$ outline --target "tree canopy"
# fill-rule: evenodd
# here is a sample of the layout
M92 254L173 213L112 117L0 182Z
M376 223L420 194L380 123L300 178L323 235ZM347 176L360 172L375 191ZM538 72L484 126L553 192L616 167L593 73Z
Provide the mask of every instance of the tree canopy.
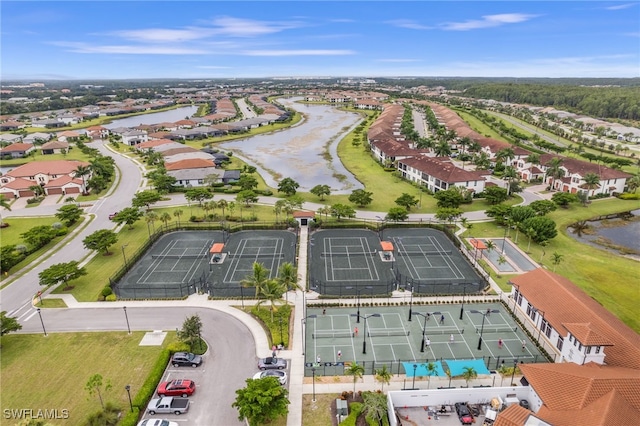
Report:
M255 380L251 378L246 380L246 387L236 390L236 398L231 407L237 408L239 413L238 419L242 421L246 419L250 426L259 426L270 422L278 417L285 416L288 412L288 407L290 403L288 399L288 390L279 384L278 380L272 377L263 378Z

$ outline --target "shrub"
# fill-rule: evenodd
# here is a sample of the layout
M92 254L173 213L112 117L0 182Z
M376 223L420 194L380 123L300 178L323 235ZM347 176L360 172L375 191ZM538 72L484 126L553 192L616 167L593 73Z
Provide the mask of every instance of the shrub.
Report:
M623 193L618 195L618 198L624 200L640 200L640 193Z
M133 400L133 405L140 409L144 409L149 400L154 394L157 386L163 375L172 353L167 349L164 349L159 355L155 365L153 367L146 380Z
M101 294L102 296L106 297L112 294L113 294L113 292L110 286L106 286L102 289Z
M190 348L188 344L184 342L178 341L170 343L167 347L167 351L168 349L171 353L182 352L189 352Z
M126 415L121 421L119 425L120 426L136 426L138 422L138 418L140 417L140 409L137 407L133 407L133 411L127 410L127 414Z
M105 297L106 302L107 301L116 301L117 299L116 295L115 294L111 294Z
M339 424L342 426L356 426L356 422L361 413L363 409L363 404L358 402L352 402L349 406L350 413L348 417L344 421Z

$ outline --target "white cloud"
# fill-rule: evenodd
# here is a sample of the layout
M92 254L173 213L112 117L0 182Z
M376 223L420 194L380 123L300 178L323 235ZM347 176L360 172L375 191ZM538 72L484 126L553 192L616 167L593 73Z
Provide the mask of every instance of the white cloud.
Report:
M152 45L90 45L86 43L74 42L52 42L49 44L67 48L69 52L88 54L139 54L162 55L183 55L204 54L209 52L203 50L190 48Z
M636 6L638 4L636 3L629 3L625 4L617 5L605 7L604 9L609 10L620 10L625 9Z
M203 28L170 29L154 28L148 29L114 31L109 34L126 39L144 42L177 42L190 41L205 38L212 35L212 30Z
M443 30L458 31L465 31L477 29L497 27L506 24L510 24L524 22L538 16L539 15L535 15L513 13L511 14L484 15L481 20L470 20L463 22L451 22L445 23L440 26Z
M328 56L351 55L356 53L350 50L342 50L300 49L298 50L250 50L244 51L244 55L251 56L271 56L275 57L280 56Z
M299 28L304 25L302 23L293 21L291 22L272 22L252 20L229 17L221 17L213 20L216 34L238 37L253 37L276 33L289 29Z
M386 21L386 23L395 26L402 28L418 30L425 30L434 29L431 27L422 25L413 20L401 19Z

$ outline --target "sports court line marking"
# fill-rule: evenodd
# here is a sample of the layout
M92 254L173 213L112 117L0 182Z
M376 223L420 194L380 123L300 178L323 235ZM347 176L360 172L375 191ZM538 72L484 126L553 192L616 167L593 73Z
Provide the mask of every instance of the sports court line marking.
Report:
M155 258L136 282L136 284L158 285L165 284L173 284L177 281L151 281L153 274L157 273L161 275L168 273L185 273L181 280L176 283L186 283L193 279L197 273L199 267L198 263L203 259L169 259ZM173 250L182 250L182 255L193 247L175 247L185 239L176 239L169 242L161 251L159 255L168 255ZM204 246L200 247L198 255L206 252L213 242L213 240L185 240L191 243L205 241ZM184 261L185 263L190 260L192 261L189 267L186 269L175 270L179 262ZM167 262L170 260L175 260L174 266L167 270L161 268L163 262Z
M410 248L415 251L426 253L430 251L439 253L439 257L446 264L442 266L434 265L431 259L424 253L422 258L415 256L421 261L426 262L427 266L416 266L412 257L407 255L399 256L403 262L413 279L428 279L428 273L426 278L419 270L440 269L447 269L451 272L450 277L444 277L441 279L463 279L465 276L458 267L451 256L436 237L430 236L425 237L391 237L392 241L396 244L399 254L403 252L408 253Z
M284 256L283 246L284 248L284 238L265 238L260 240L250 239L241 239L236 250L237 257L231 256L231 263L225 274L223 281L225 283L239 283L253 270L252 266L253 262L257 262L261 263L270 270L269 279L274 277ZM244 270L244 263L242 259L252 259L244 252L248 252L257 249L257 253L250 253L257 256L255 258ZM255 246L250 245L255 241L266 242L271 244ZM258 257L261 254L269 254L273 256L265 258L263 260ZM235 279L238 274L243 275L239 279ZM266 251L266 253L261 253L261 251Z
M334 282L338 281L342 282L357 281L379 281L380 278L375 261L373 260L374 252L371 248L367 237L329 237L323 239L323 244L325 275L328 282ZM342 277L336 277L336 273L341 271L359 271L363 273L368 273L369 277L353 279L346 279ZM356 256L364 259L365 267L354 267L352 260L352 256L355 260ZM337 259L346 259L347 267L340 267L335 264L334 257ZM336 251L333 249L339 247L345 250ZM348 244L340 244L341 241L348 241ZM358 254L349 255L350 251ZM363 264L359 260L356 264Z

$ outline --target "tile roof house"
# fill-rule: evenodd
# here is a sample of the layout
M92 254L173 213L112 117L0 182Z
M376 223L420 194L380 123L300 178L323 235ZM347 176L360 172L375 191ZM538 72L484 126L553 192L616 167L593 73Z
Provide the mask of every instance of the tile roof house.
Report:
M23 143L14 143L1 149L0 150L0 158L23 158L27 156L36 149L33 144Z
M480 171L468 171L456 166L445 158L440 158L423 156L398 160L397 167L403 178L409 180L427 188L431 191L435 192L449 189L454 186L464 188L475 193L479 193L484 192L485 183L485 179Z
M43 155L47 155L61 153L64 151L67 152L69 151L69 143L55 140L44 143L41 147L41 151Z
M18 143L22 141L24 136L16 134L6 133L4 134L0 134L0 142L13 144L14 143Z
M510 280L513 286L511 295L516 313L538 332L540 337L547 341L545 347L555 353L555 362L585 364L591 362L640 370L640 336L578 287L566 278L545 269L540 268L515 277Z
M165 167L167 171L198 168L210 168L215 169L215 163L210 159L206 159L197 158L193 159L184 159L179 161L173 162L169 162L165 163Z

